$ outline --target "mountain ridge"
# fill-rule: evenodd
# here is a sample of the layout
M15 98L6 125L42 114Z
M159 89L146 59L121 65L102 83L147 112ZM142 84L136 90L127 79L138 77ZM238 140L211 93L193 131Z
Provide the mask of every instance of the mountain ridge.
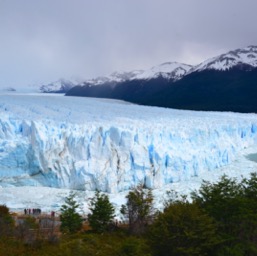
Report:
M253 112L257 113L257 46L248 46L248 47L228 52L207 60L198 65L191 68L187 65L188 70L184 69L180 76L176 76L176 71L181 71L184 64L172 63L168 63L169 66L173 66L172 72L155 72L159 68L152 68L152 74L147 76L140 74L136 78L113 84L109 83L104 83L97 86L90 86L86 84L81 86L75 86L66 93L67 96L80 96L106 98L120 99L143 105L195 110L218 111Z
M188 73L188 74L193 72L200 71L207 69L222 70L227 70L237 65L242 64L247 64L253 67L257 67L257 46L252 45L244 48L241 48L234 50L228 52L217 56L206 60L192 68Z
M174 62L165 62L145 70L119 71L114 72L107 76L101 76L85 80L64 79L60 79L52 83L44 84L39 87L34 85L32 90L44 93L66 93L66 95L96 97L103 97L121 99L131 101L142 104L152 104L143 99L138 100L138 97L145 97L146 95L158 93L173 84L195 72L200 72L214 70L223 72L227 72L233 68L242 69L245 71L251 71L257 67L257 46L251 45L244 48L238 48L208 59L199 64L194 66L182 63ZM20 88L13 87L12 91L20 92ZM2 88L1 91L6 91L6 88ZM132 96L124 96L125 93ZM141 92L142 96L138 96ZM26 92L30 90L23 90ZM134 98L132 94L135 94Z

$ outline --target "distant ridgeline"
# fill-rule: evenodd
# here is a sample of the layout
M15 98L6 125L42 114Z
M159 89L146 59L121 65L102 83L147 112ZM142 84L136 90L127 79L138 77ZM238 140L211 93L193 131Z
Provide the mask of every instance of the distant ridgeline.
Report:
M214 111L229 111L246 113L251 112L257 113L257 46L250 46L243 49L238 49L219 56L206 61L197 66L188 68L178 76L178 62L175 69L167 71L167 64L165 71L161 71L159 67L157 72L146 77L138 75L126 80L116 81L109 80L96 85L86 82L82 85L76 86L70 89L66 94L68 96L77 96L107 98L119 99L139 104L180 109Z

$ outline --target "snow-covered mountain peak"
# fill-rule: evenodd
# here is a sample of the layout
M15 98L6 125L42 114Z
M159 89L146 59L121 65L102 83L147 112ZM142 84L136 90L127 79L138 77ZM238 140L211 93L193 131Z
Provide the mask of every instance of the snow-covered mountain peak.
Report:
M166 62L159 65L155 66L148 70L146 70L140 74L135 77L134 79L144 79L148 80L154 78L158 78L156 77L162 76L163 78L176 80L180 79L186 72L192 68L192 66L186 64L175 62Z
M253 67L257 67L257 46L249 46L247 47L230 51L224 54L222 54L216 57L214 57L205 61L191 69L189 72L190 73L197 71L203 71L201 70L211 69L223 71L228 70L233 67L240 65L247 65Z
M126 81L137 80L147 80L155 78L162 76L163 78L177 80L181 78L188 70L192 68L193 67L189 65L176 62L166 62L159 65L153 67L147 70L134 70L129 72L123 71L117 71L112 73L108 76L99 77L87 80L83 83L91 86L96 85L100 85L106 83L114 83L114 84Z
M120 82L128 80L131 80L135 78L135 77L143 72L143 70L135 70L128 72L122 71L118 72L114 72L109 76L110 78L111 79L115 81Z
M117 83L131 80L139 74L140 74L144 71L140 70L135 70L133 71L128 72L124 71L117 71L112 73L108 76L101 76L91 79L84 81L84 84L86 84L91 86L96 85L100 85L106 83L112 83L116 84Z
M247 47L242 50L243 52L243 50L248 51L254 52L257 53L257 46L255 45L251 45Z
M195 66L190 65L176 62L165 62L161 64L146 70L120 71L114 72L107 76L101 76L90 79L77 81L71 79L69 80L61 79L55 82L40 86L40 92L66 92L74 86L79 85L94 86L108 84L114 87L119 83L135 80L147 80L154 79L160 77L164 78L169 80L176 81L189 74L196 71L210 70L214 70L225 71L237 66L248 70L257 67L257 46L251 45L250 46L243 48L233 50L215 57L209 59Z
M56 81L45 85L42 85L39 90L42 92L64 92L72 88L75 84L75 83L69 80L64 79L60 79Z

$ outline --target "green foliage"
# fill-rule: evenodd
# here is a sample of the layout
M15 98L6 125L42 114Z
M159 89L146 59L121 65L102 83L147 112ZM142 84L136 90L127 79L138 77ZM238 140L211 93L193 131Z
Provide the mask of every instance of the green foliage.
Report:
M79 229L81 225L81 217L76 212L78 205L74 199L75 194L71 194L66 199L65 204L62 208L62 218L64 225L62 231L67 233L59 237L58 243L50 243L45 236L35 235L41 231L34 219L29 216L17 228L26 227L24 239L18 239L17 233L8 232L3 236L3 230L11 230L14 222L6 206L0 206L0 220L6 218L7 222L0 221L0 225L7 224L7 229L0 229L1 238L0 243L0 255L38 256L54 256L89 255L110 256L114 255L121 256L140 256L193 255L224 256L231 255L236 256L257 255L257 175L253 173L249 179L243 179L239 182L234 179L230 179L225 176L215 183L204 182L199 190L192 193L192 201L188 201L186 197L179 197L174 191L170 191L164 206L164 211L153 217L152 196L151 192L140 187L136 188L127 195L127 203L123 205L121 211L130 221L130 229L134 234L145 233L140 236L129 235L126 229L119 227L113 232L100 233L94 232L72 233L76 230L74 225L77 219L72 217L78 216ZM108 198L97 192L91 203L91 208L95 210L96 222L100 226L106 226L104 221L100 224L101 216L106 216L99 213L108 208L113 209Z
M119 251L118 255L121 256L149 256L151 255L150 252L149 248L144 240L134 237L130 236L123 240L119 249Z
M61 232L66 233L74 233L82 229L82 217L76 212L79 206L75 200L75 195L74 193L70 193L68 197L65 198L65 204L61 206L61 217L60 215L61 224L60 228Z
M242 199L242 184L238 184L235 179L230 179L224 175L217 183L211 184L210 182L204 181L199 191L192 193L193 200L206 209L215 219L223 221L223 225L231 219L231 214L236 214L240 209L234 206L237 204L239 207L240 203L238 201Z
M164 211L167 207L168 208L173 204L183 202L187 202L187 196L185 195L180 195L174 190L168 190L170 191L166 191L166 196L165 194L163 206L164 206Z
M164 212L159 214L153 224L150 228L148 234L148 239L154 253L154 255L165 256L174 255L178 256L183 255L194 255L198 256L203 255L216 255L211 253L220 241L216 234L216 228L214 220L205 213L197 204L186 201L176 201L167 206Z
M195 202L211 216L215 219L218 225L218 232L222 237L224 242L222 247L220 247L220 255L257 255L257 193L256 195L257 187L257 179L256 174L252 174L249 179L244 179L239 183L234 179L230 179L224 175L217 183L204 182L199 191L192 194L192 197Z
M6 216L10 216L9 208L5 205L0 205L0 217Z
M143 233L145 230L146 226L151 220L153 216L153 196L151 190L145 189L141 185L137 187L132 191L130 191L128 195L126 197L127 200L126 205L122 205L120 212L129 220L129 226L131 233L138 234Z
M0 205L0 237L6 236L10 236L13 232L14 228L14 221L9 211L9 208L5 205Z
M107 231L113 221L114 216L115 218L115 213L114 215L115 210L113 206L110 202L108 196L104 194L102 194L98 191L96 191L94 198L91 199L90 204L90 209L92 213L88 215L88 219L91 227L94 231L98 232L102 232Z
M72 256L76 255L95 256L95 255L102 256L152 256L149 252L149 248L146 243L146 241L142 238L133 237L129 237L122 232L114 232L101 234L99 233L92 233L81 233L75 236L71 236L67 237L61 242L58 255L63 256Z

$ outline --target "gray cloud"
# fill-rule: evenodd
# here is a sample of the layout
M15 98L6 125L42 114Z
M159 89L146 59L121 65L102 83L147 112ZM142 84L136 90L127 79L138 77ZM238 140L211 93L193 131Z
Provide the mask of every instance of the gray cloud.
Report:
M60 0L0 0L0 86L7 86L22 85L52 81L61 77L68 78L74 76L89 78L94 76L107 74L117 70L145 69L166 61L177 61L192 64L196 64L208 58L232 49L257 43L257 17L255 13L257 6L257 0L181 0L177 1L169 0Z

